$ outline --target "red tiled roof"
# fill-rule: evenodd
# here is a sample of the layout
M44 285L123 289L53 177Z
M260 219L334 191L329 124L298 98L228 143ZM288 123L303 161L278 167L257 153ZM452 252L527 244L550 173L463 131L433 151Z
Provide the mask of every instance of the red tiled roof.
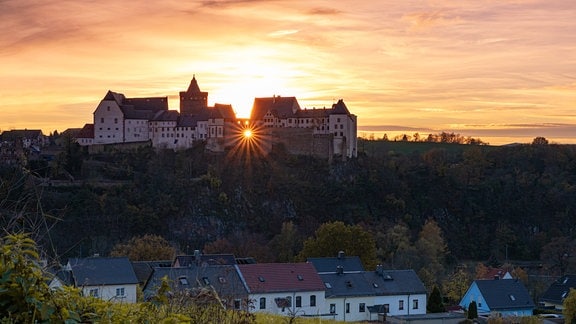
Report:
M303 291L324 291L325 287L322 280L311 263L258 263L256 264L239 264L238 267L248 287L250 293L294 292Z

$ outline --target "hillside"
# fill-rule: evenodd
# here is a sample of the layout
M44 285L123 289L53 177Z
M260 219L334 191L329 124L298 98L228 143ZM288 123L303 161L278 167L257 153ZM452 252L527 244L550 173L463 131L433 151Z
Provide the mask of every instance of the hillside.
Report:
M116 243L147 233L158 234L168 239L184 254L207 245L225 241L238 248L243 243L245 253L264 261L276 261L269 243L279 232L284 222L294 222L301 238L311 236L321 223L338 220L350 224L360 224L377 237L382 237L396 224L405 224L409 230L410 240L415 240L424 223L431 218L440 226L452 263L462 260L540 260L542 250L561 237L572 242L574 230L573 214L576 209L576 150L570 145L522 145L509 147L403 142L361 141L359 158L345 162L336 160L332 163L304 156L291 156L279 149L266 157L243 153L208 154L201 147L183 151L155 151L150 148L88 156L79 151L65 150L60 168L69 169L75 181L63 179L59 185L33 185L32 174L50 176L57 168L53 165L34 164L31 171L3 168L1 192L2 226L21 228L35 232L49 255L61 257L90 255L94 253L107 254ZM382 262L388 265L385 242L378 241ZM554 264L555 260L542 260Z

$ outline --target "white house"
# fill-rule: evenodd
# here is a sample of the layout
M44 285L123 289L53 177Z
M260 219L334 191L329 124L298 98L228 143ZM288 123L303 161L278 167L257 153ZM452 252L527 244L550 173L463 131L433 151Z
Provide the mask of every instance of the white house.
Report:
M413 270L385 270L379 265L376 271L361 271L347 272L342 268L338 268L335 272L319 274L326 286L326 312L332 315L333 319L340 321L365 321L376 320L385 313L387 316L425 314L427 298L425 287Z
M130 261L125 257L93 257L89 258L70 258L64 270L70 271L74 287L81 288L84 296L92 296L116 302L135 303L138 281Z
M241 277L247 288L249 298L253 304L253 311L270 313L288 316L321 316L325 303L325 286L311 263L264 263L262 264L238 264L237 267Z

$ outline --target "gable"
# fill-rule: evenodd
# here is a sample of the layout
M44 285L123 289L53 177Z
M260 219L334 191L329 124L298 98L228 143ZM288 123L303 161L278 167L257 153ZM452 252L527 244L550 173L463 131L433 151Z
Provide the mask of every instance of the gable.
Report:
M520 280L514 279L503 279L499 280L477 280L472 283L476 286L478 291L488 306L492 310L499 310L533 308L535 307L534 303L527 290Z

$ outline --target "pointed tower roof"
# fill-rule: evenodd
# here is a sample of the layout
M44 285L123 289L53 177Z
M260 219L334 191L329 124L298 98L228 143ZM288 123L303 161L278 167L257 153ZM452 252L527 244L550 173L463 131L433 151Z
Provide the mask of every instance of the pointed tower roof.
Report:
M195 80L195 75L193 75L193 79L191 81L189 86L187 90L187 93L200 93L201 91L199 87L196 78Z

